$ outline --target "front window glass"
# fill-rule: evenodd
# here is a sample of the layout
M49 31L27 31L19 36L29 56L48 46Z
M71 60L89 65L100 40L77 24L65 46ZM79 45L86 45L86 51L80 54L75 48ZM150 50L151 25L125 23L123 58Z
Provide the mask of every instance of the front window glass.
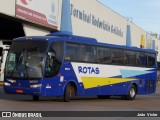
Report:
M43 72L44 62L44 58L48 43L45 41L16 41L18 42L13 42L13 43L8 54L6 64L6 76L8 76L12 78L29 79L38 78L42 78Z

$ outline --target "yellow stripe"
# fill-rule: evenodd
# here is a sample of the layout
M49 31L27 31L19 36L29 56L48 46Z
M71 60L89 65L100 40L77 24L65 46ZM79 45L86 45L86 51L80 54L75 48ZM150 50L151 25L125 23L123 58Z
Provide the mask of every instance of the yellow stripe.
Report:
M92 88L96 87L109 85L114 84L125 82L132 81L136 79L134 78L106 78L92 77L82 77L82 81L85 89Z

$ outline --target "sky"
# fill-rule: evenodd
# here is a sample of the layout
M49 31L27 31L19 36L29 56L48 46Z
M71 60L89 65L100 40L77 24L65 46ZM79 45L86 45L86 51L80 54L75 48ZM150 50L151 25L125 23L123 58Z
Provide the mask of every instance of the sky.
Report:
M160 0L98 0L102 3L116 12L126 18L132 21L137 25L146 31L150 33L150 32L160 34Z

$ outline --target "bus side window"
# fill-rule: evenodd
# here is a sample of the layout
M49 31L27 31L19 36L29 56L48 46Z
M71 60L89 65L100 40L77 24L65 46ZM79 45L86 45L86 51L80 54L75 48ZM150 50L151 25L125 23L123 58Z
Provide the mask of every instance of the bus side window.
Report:
M97 58L98 56L97 61L99 63L111 63L110 50L109 48L98 47L97 52L98 55Z
M147 55L143 52L137 52L137 65L140 66L147 66Z
M150 67L155 66L156 62L156 55L154 54L149 53L148 56L148 66Z
M125 51L125 64L127 65L131 65L136 66L136 52L134 51Z
M112 56L111 60L112 58L112 63L115 64L119 64L120 65L124 64L124 57L123 50L117 49L111 49L111 58Z
M86 62L96 62L96 47L87 45L82 45L81 48L82 54L81 61Z
M80 54L80 49L78 44L68 43L67 43L66 47L65 60L67 61L71 61L69 60L74 61L80 61L80 57L79 52Z

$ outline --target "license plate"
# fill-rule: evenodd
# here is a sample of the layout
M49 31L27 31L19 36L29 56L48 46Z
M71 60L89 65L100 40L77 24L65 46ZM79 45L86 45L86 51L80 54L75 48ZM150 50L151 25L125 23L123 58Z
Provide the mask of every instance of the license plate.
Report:
M16 93L18 93L22 94L23 92L23 90L16 90Z

